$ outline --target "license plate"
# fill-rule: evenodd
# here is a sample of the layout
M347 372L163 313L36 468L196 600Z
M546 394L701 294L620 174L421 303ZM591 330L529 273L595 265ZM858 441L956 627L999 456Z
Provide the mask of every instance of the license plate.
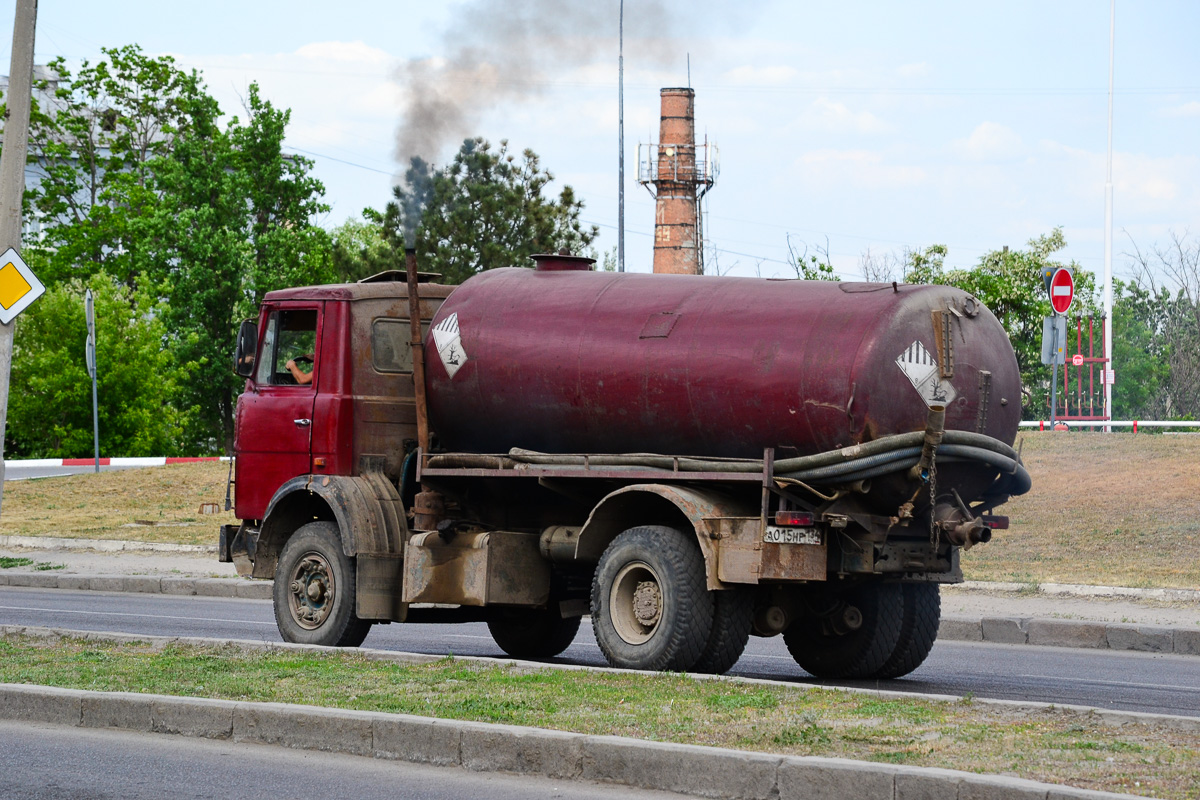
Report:
M787 528L771 526L766 526L763 541L767 543L814 545L821 545L821 540L820 534L816 528Z

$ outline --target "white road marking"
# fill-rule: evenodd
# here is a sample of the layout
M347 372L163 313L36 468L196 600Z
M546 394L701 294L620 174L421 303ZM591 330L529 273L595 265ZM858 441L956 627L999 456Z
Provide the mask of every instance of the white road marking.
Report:
M1052 680L1056 681L1067 680L1072 683L1121 687L1131 687L1177 691L1200 692L1200 687L1195 686L1169 685L1123 681L1109 681L1093 679L1081 679L1073 677L1055 676L1032 674L1021 674L1016 677L1044 680Z
M105 617L109 616L130 617L145 619L167 619L259 625L273 627L277 625L273 622L262 622L250 620L235 619L208 618L192 616L181 616L158 614L141 614L122 612L103 612L80 610L28 607L0 606L0 610L7 610L36 611L41 612L88 615Z

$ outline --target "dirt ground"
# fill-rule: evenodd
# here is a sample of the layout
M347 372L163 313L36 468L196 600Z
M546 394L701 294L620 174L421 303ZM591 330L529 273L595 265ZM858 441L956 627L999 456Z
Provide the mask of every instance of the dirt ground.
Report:
M998 510L1011 518L1011 530L998 532L989 543L963 554L963 568L968 580L1075 583L1151 587L1200 588L1200 435L1167 435L1070 431L1020 433L1017 441L1034 482L1032 490Z

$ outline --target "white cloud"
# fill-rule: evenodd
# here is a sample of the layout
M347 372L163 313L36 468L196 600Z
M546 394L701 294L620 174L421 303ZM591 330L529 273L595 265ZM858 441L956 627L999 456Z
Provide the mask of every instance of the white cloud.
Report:
M923 183L928 175L923 168L917 166L887 163L884 153L878 151L821 149L805 152L796 160L795 165L802 174L802 180L805 185L834 186L853 185L860 188L878 189L911 187Z
M930 65L923 62L901 65L896 71L898 76L904 78L913 78L926 76L932 73L932 69Z
M998 123L986 121L975 128L968 138L955 140L952 144L953 149L966 158L976 161L990 161L1011 159L1020 156L1024 150L1022 139L1015 131Z
M834 132L876 133L886 130L887 126L869 111L852 111L844 104L820 97L809 106L809 112L801 121L801 126L811 126Z
M330 41L309 43L297 49L294 53L301 57L326 62L330 61L376 65L387 65L395 60L385 51L370 46L360 41L348 42Z
M736 85L770 85L775 86L789 83L795 80L800 73L794 68L786 65L776 65L757 67L748 65L736 67L725 72L722 78L722 82Z
M1166 116L1171 117L1200 117L1200 101L1191 101L1181 105L1165 109L1161 112Z

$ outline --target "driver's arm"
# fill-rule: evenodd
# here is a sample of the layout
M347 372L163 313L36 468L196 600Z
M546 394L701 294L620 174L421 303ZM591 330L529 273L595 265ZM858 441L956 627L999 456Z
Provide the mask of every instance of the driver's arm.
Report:
M296 364L294 360L288 360L285 365L295 380L298 385L306 385L311 383L313 375L312 371L307 373L301 370Z

